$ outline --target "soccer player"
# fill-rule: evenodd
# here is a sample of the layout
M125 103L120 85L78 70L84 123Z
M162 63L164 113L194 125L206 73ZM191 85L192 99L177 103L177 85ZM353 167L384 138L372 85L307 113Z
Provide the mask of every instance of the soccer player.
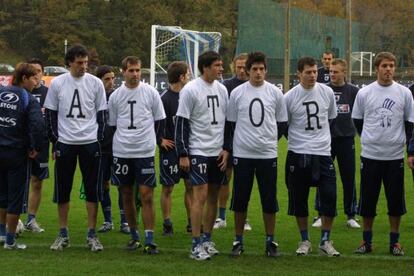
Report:
M323 66L321 66L318 70L317 82L326 84L330 82L330 66L331 62L334 58L334 54L330 51L326 51L322 54L321 61Z
M227 181L225 171L229 152L228 143L224 144L225 119L228 101L228 94L225 86L218 82L223 72L223 64L221 56L213 51L207 51L198 57L198 66L201 76L189 82L181 91L177 117L175 141L177 151L180 158L180 168L190 173L190 180L193 187L193 200L191 205L192 247L190 258L197 260L209 260L211 256L219 253L211 239L213 227L217 210L219 187ZM200 232L205 203L207 203L203 226L204 235L201 241Z
M179 98L179 94L183 87L189 80L189 73L187 63L177 61L171 63L168 67L167 74L170 85L166 91L162 93L161 98L166 115L165 130L160 132L161 136L157 138L159 149L160 183L162 184L161 199L160 199L163 218L163 235L173 235L173 225L171 219L171 208L172 200L171 196L175 184L179 183L181 177L184 179L185 189L184 201L187 214L187 232L191 232L191 228L190 209L192 197L192 188L188 178L188 174L179 168L179 158L175 149L175 128L174 121L178 107Z
M58 206L58 214L60 230L57 238L50 248L52 250L61 250L69 246L68 219L71 191L78 158L86 195L87 222L88 226L87 239L87 244L91 251L103 251L103 246L96 235L95 229L97 217L98 203L102 194L102 182L100 178L101 154L100 143L103 139L106 120L107 106L104 87L100 79L86 72L88 64L88 51L83 45L77 44L70 48L65 55L65 61L69 68L70 72L57 76L52 81L45 102L47 125L49 138L54 145L55 167L55 178L54 201Z
M287 112L282 91L272 84L265 81L267 69L266 56L260 52L249 53L246 63L246 70L249 77L249 81L235 88L230 96L227 119L235 125L233 148L234 177L231 209L235 212L235 238L231 254L236 257L243 253L243 233L253 182L256 175L260 194L266 238L265 243L265 252L267 256L276 257L278 244L274 240L275 214L278 210L278 204L276 196L277 170L277 149L278 133L282 134L285 132L277 129L283 126L286 130Z
M0 243L4 244L4 249L26 249L26 245L15 243L16 228L20 215L23 209L30 178L29 171L29 159L35 159L44 144L45 126L39 102L29 93L38 83L37 74L37 70L33 65L26 63L20 63L15 70L12 85L0 88Z
M322 220L321 237L319 248L321 253L330 256L339 256L340 254L333 246L330 236L334 218L336 214L336 178L334 165L331 156L331 139L329 121L337 117L337 111L334 92L330 87L316 82L317 74L317 68L316 61L310 57L304 57L299 59L297 66L297 73L300 83L286 93L285 98L288 115L288 151L286 163L286 180L288 189L289 205L288 214L296 217L297 224L300 231L301 241L296 251L296 255L306 255L310 253L312 248L308 232L308 198L311 185L318 187L320 198L319 203Z
M235 57L232 64L233 69L236 75L231 78L224 80L223 84L227 89L229 97L232 91L238 86L244 83L249 79L246 73L246 66L247 54L243 53ZM230 186L227 181L227 183L221 186L219 192L219 210L218 217L215 221L213 228L215 229L224 228L227 226L226 219L226 209L228 198L229 200ZM227 180L230 181L233 169L231 156L228 161L226 172ZM246 222L244 228L249 231L252 229L246 218Z
M104 140L101 145L102 157L101 164L103 176L103 197L101 203L102 211L104 215L104 222L101 228L98 229L98 232L103 233L109 232L113 229L111 201L110 194L110 185L112 157L112 135L113 137L112 129L108 127L105 129ZM112 67L105 65L97 67L96 75L103 83L105 89L107 102L111 94L114 90L114 85L115 75ZM122 201L122 195L118 188L118 204L120 212L120 230L122 233L129 234L129 227L125 217Z
M337 107L337 118L332 121L331 126L331 153L333 160L337 157L339 169L343 187L343 197L344 211L347 216L347 226L351 228L360 228L360 224L355 220L356 208L355 164L355 146L354 137L356 131L351 116L353 106L358 90L358 88L346 82L345 80L347 68L347 62L343 59L334 59L330 65L330 75L331 81L328 85L334 90ZM321 227L321 220L319 217L312 226L317 227ZM315 205L317 206L319 201L317 196Z
M43 180L49 178L49 170L48 166L49 156L49 141L47 137L47 133L45 128L44 141L41 150L35 159L32 160L31 165L31 187L29 195L28 208L28 216L25 225L25 229L37 233L44 232L44 229L40 227L36 219L36 217L41 201L42 188L43 184ZM42 84L43 68L43 63L40 59L32 58L27 62L36 68L37 73L36 77L38 82L31 92L31 94L39 101L43 114L44 112L43 105L47 94L48 88Z
M393 81L396 64L396 57L390 52L381 52L376 55L374 62L377 76L377 80L359 91L356 98L352 115L358 132L361 136L361 173L360 194L358 214L363 217L363 240L354 253L363 254L370 253L372 249L373 225L376 214L376 209L382 182L384 187L387 203L390 226L390 235L389 252L395 256L403 256L404 252L399 242L399 232L401 216L406 213L404 186L404 149L406 137L405 131L408 124L414 122L412 115L413 101L411 93L409 89Z
M122 193L124 210L130 229L131 240L127 244L127 250L135 250L141 246L137 226L134 186L138 186L142 204L142 216L145 234L144 254L158 254L158 249L153 240L155 219L155 213L153 199L153 191L156 184L154 159L156 143L156 132L162 130L162 122L166 118L159 93L149 85L141 82L141 62L139 58L134 56L126 56L122 62L122 69L125 83L113 92L109 100L109 126L117 127L113 139L113 179L115 184L119 186Z

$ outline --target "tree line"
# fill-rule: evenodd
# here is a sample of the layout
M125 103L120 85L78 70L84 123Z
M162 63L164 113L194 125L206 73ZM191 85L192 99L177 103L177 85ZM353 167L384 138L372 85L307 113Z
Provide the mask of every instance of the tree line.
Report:
M150 53L151 25L169 25L202 31L217 31L222 33L222 53L225 59L225 64L229 63L234 55L237 36L237 18L238 0L70 0L0 0L0 52L14 51L23 57L39 57L49 65L64 65L64 42L67 38L69 46L79 41L91 50L91 62L97 64L101 63L119 65L122 58L128 55L138 55L142 60L145 67L149 66ZM395 0L391 2L378 0L352 0L352 19L369 24L370 28L367 35L378 50L389 50L404 58L405 66L414 65L413 36L414 28L410 27L411 14L414 9L414 1ZM292 5L313 12L318 12L331 16L346 17L345 4L347 0L291 0ZM258 5L268 0L256 0ZM269 0L285 3L288 0Z

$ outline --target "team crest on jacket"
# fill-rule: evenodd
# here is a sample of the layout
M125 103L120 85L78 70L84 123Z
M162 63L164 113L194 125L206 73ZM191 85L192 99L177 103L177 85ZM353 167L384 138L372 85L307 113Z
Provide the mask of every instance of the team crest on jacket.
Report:
M195 159L194 157L191 161L192 164L195 165L196 165L197 161L196 157Z
M290 172L293 173L295 168L294 166L290 166Z
M238 163L238 158L234 158L233 161L233 165L237 165Z
M165 166L168 165L168 159L164 159L163 162L164 167Z

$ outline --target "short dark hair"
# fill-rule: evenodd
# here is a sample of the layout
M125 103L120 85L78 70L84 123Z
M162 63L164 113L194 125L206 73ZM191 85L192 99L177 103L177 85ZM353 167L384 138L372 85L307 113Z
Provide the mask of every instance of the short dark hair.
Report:
M379 66L383 60L387 60L394 61L395 66L396 64L396 59L395 55L389 52L381 52L377 54L376 55L374 61L374 65L375 67L379 67Z
M27 63L32 64L37 64L41 66L42 71L44 71L44 65L41 59L37 58L33 57L35 58L28 59L27 62Z
M74 61L76 57L85 57L89 56L89 53L86 47L80 44L76 44L71 47L68 50L65 56L65 64L68 65L69 65L69 63Z
M297 69L299 72L303 72L305 65L312 66L317 65L317 64L316 60L312 57L310 57L306 56L299 59L297 65Z
M27 63L18 63L16 66L16 68L13 74L13 78L12 83L14 85L20 85L23 81L23 77L29 78L37 75L37 71L35 67L31 64Z
M264 65L266 70L267 68L267 64L266 55L262 52L252 52L250 53L249 54L246 63L246 67L247 71L249 71L254 63L259 63Z
M332 55L332 58L336 58L335 57L334 53L330 50L327 50L323 52L321 56L322 58L324 54L328 55Z
M128 64L133 65L137 64L141 64L141 60L136 56L127 56L122 60L121 67L124 72L128 67Z
M180 76L187 73L188 69L188 65L185 62L181 61L174 61L169 65L167 70L168 82L171 84L178 83L180 80Z
M102 65L98 67L96 71L96 76L101 79L105 74L109 73L114 72L112 67L108 65Z
M217 52L213 51L209 51L205 52L198 57L198 69L202 75L204 72L204 67L208 67L212 65L212 63L213 63L218 60L222 60L222 57Z

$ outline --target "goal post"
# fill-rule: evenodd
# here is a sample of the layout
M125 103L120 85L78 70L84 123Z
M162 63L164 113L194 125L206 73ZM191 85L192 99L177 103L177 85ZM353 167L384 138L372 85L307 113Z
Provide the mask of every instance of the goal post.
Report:
M151 34L151 45L150 84L154 87L160 90L158 83L159 79L163 79L165 82L168 65L174 61L185 61L188 65L192 80L199 75L198 68L198 56L204 52L211 50L217 51L218 53L221 42L221 33L217 32L203 32L183 29L177 26L168 26L152 25Z
M349 67L351 71L352 74L362 76L367 75L372 77L373 71L372 69L373 59L375 55L373 52L367 52L364 51L360 52L352 52L351 57L351 64Z

